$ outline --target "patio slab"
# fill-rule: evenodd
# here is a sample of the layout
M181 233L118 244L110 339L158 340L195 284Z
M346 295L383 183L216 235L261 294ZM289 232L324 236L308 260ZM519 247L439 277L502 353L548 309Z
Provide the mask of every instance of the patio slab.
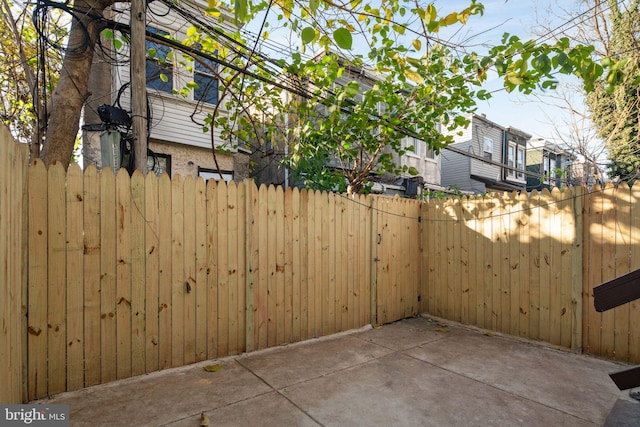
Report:
M160 372L58 395L41 403L66 403L70 405L71 426L123 426L134 425L199 426L202 412L216 426L290 426L393 425L457 426L552 425L575 426L601 426L621 395L607 374L620 369L622 364L567 352L529 341L485 333L481 330L424 316L387 325L223 359ZM221 370L207 373L202 366L220 364Z

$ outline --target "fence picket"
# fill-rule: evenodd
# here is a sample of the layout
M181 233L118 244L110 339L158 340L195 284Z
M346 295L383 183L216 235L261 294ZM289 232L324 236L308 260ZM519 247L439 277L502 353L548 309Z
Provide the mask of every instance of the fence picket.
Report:
M145 286L144 290L145 308L144 328L145 332L145 372L152 372L159 369L159 312L161 308L159 301L159 267L160 241L158 187L159 181L154 174L148 174L144 179L144 238Z
M84 172L83 201L84 231L83 229L84 263L83 279L84 283L84 305L83 309L84 325L84 373L85 377L84 386L91 386L101 383L101 294L100 290L101 282L101 202L100 185L101 177L94 165L89 165Z
M616 229L616 219L615 202L617 191L612 184L607 184L603 191L603 203L602 207L603 211L602 228L602 282L614 279L616 276L616 251L615 247L617 230ZM601 334L600 341L601 345L600 354L611 358L615 356L615 344L614 340L615 328L615 310L609 310L602 313L601 322ZM597 286L599 283L593 284Z
M195 189L193 206L194 214L193 218L194 257L194 272L192 288L193 297L195 304L195 312L194 316L195 324L195 343L194 347L195 355L195 361L199 362L207 359L207 274L206 252L207 254L206 241L207 232L206 223L207 218L206 199L206 183L200 176L195 183Z
M630 212L631 207L630 190L626 182L621 182L618 186L615 196L615 211L616 215L615 222L615 277L619 277L630 272L630 266L629 255L631 250L630 243L631 232L629 227L631 223ZM614 308L614 328L613 333L615 358L619 360L628 361L630 357L629 347L630 343L629 337L630 333L630 303Z
M109 382L117 379L116 364L117 334L115 317L116 313L116 259L116 194L115 177L111 169L107 168L102 170L100 175L101 195L101 279L100 283L101 307L101 382Z
M518 322L519 328L517 335L527 338L530 336L530 315L531 311L530 304L530 254L529 250L532 240L530 234L532 222L532 214L529 203L529 198L527 194L523 192L518 197L520 212L518 216L519 236L520 241L518 259L517 261L520 267L519 300L517 310L519 314L519 318Z
M35 160L29 169L28 182L28 202L30 231L29 237L28 312L28 347L29 351L28 364L28 382L29 392L27 397L31 400L41 398L47 395L47 342L48 338L47 327L47 277L48 263L47 252L48 222L47 217L48 175L47 170L41 161Z
M197 290L198 284L196 280L196 204L195 200L196 194L196 186L193 177L187 176L184 182L183 203L183 220L184 246L183 250L184 268L184 285L185 289L184 296L184 360L183 364L188 364L196 362L196 316Z
M560 206L562 195L558 189L554 188L551 193L550 205L548 210L550 214L550 232L549 236L550 248L550 263L551 263L549 283L549 342L555 345L561 345L561 325L562 307L561 290L562 284L560 283L562 268L562 230L563 226Z
M238 247L239 241L238 194L236 183L230 182L227 186L227 227L226 227L228 238L226 243L227 253L227 287L228 331L228 354L237 354L242 347L239 342L240 331L239 330L239 300L238 264L239 252Z
M145 209L145 182L144 177L140 171L135 171L131 178L131 307L131 375L139 375L146 372L146 344L145 321L146 314L145 301L146 288L153 286L146 283L145 240L145 219L144 215Z
M640 268L640 185L634 185L631 190L631 220L630 218L631 234L630 240L631 248L631 262L630 267L632 271ZM629 362L636 364L640 364L640 326L640 300L635 300L630 303L629 308L630 309L629 322L631 326L629 333Z
M130 377L132 372L131 367L132 346L131 323L131 275L132 271L131 244L131 184L127 169L120 169L116 177L116 233L117 237L116 246L116 319L116 333L117 337L116 354L116 375L118 379Z
M158 181L158 264L159 268L158 275L158 369L164 369L172 366L172 313L173 309L172 300L172 182L167 174L162 174Z
M66 224L67 280L66 286L67 292L66 296L67 314L67 330L66 345L67 349L66 374L66 390L74 390L84 387L84 326L83 305L84 301L82 276L84 247L83 242L83 179L82 172L78 165L74 164L70 166L67 172Z

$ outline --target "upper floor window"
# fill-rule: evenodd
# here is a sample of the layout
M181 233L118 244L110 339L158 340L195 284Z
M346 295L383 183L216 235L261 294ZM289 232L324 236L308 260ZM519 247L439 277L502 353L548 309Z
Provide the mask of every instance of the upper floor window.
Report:
M525 170L525 158L526 152L525 147L519 146L517 148L516 167L518 170L517 175L517 179L525 180L524 179L524 172L519 172Z
M483 154L485 158L490 158L492 157L493 149L493 140L489 138L485 137L483 139Z
M509 166L508 172L508 176L513 178L514 176L515 178L515 172L514 168L516 167L516 144L514 143L509 143L508 147L507 166Z
M427 147L425 155L425 158L435 160L436 158L436 153L434 149L430 147Z
M545 155L543 159L543 175L544 183L549 183L550 181L550 159L548 155Z
M421 157L421 147L423 143L424 142L416 138L411 137L407 137L409 138L406 138L407 142L407 150L408 148L407 154L411 156L420 157Z
M172 93L173 89L173 60L171 48L158 42L147 40L146 43L147 56L146 63L146 86L163 92ZM146 28L151 32L163 36L170 35L167 31L150 26Z
M194 65L193 69L194 77L194 82L198 85L194 90L194 100L211 104L217 104L218 100L218 80L215 75L217 71L217 64L211 60L201 57L194 60Z

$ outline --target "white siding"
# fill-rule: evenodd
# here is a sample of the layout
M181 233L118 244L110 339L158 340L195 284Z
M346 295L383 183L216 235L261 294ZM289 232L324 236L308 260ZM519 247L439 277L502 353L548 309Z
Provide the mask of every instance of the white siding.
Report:
M483 151L484 138L490 138L493 142L493 152L491 157L491 161L501 163L503 158L502 129L490 125L480 120L474 120L472 124L473 131L473 135L471 147L471 152L477 155L483 156L484 150ZM501 168L479 160L471 160L470 174L485 177L494 180L501 180Z
M151 139L206 148L211 147L211 132L204 133L202 126L193 122L191 117L197 107L197 103L180 95L160 92L147 88L148 100L151 110ZM191 25L167 10L166 6L160 3L152 2L147 6L154 12L147 15L148 25L155 26L171 32L172 36L180 40L186 36L186 31ZM118 54L124 65L117 66L114 74L113 89L114 99L120 87L130 81L130 70L127 62L129 54L126 45ZM178 65L182 60L178 52L174 51L174 68L173 73L174 89L180 89L193 79L192 74L185 68ZM205 104L198 113L192 116L195 121L202 124L207 114L213 112L214 106ZM126 90L121 99L122 108L128 109L130 104L130 91ZM220 146L227 142L221 140L219 129L214 129L215 146ZM125 22L129 19L126 13L117 18ZM222 106L217 114L228 114ZM224 147L234 151L232 145Z
M474 186L470 178L470 158L466 156L444 149L440 156L442 165L441 170L441 185L445 187L456 187L462 190L469 191L474 191ZM453 145L458 149L468 153L471 144L468 142Z

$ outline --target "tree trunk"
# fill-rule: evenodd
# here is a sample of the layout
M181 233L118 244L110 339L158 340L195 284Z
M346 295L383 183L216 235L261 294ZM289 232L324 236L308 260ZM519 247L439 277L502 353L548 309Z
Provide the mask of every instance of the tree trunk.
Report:
M40 157L47 166L58 162L66 168L69 164L78 132L82 107L89 94L87 90L89 76L96 42L103 27L94 17L101 16L105 9L115 2L111 0L74 0L74 6L75 16L79 18L73 21L70 29L68 47L63 62L60 78L57 86L52 95L51 102L52 107L47 121L46 136L41 152Z

